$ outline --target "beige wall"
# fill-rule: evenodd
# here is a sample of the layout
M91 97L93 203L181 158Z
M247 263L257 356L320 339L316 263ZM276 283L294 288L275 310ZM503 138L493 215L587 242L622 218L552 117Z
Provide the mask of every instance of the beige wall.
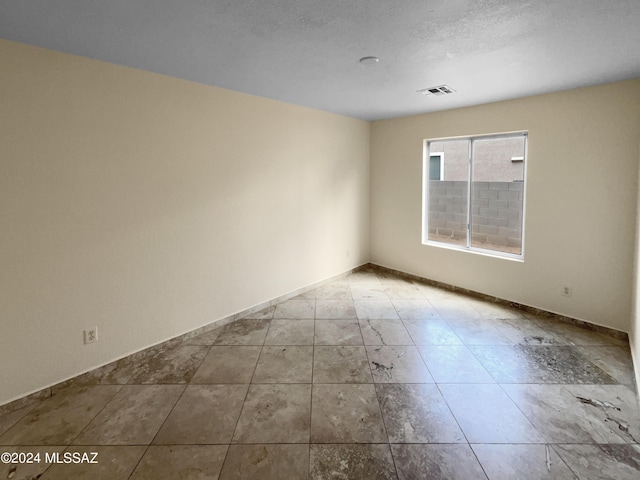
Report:
M374 263L624 331L630 330L638 168L638 137L640 133L640 80L636 80L468 108L374 122L371 131L371 259ZM529 131L525 231L525 262L521 262L421 245L421 212L423 139L521 130ZM567 298L560 295L561 285L571 285L574 294Z
M0 40L0 287L0 366L0 404L221 318L368 262L369 148L369 123L203 85ZM82 339L83 328L98 325L99 343L84 346Z
M637 202L636 232L635 241L635 255L633 265L633 281L632 285L633 291L631 325L629 334L630 346L634 365L636 384L636 392L640 386L640 257L640 190L639 188ZM640 168L639 170L638 186L640 187ZM640 164L640 152L639 154L639 166ZM640 396L638 400L640 403Z

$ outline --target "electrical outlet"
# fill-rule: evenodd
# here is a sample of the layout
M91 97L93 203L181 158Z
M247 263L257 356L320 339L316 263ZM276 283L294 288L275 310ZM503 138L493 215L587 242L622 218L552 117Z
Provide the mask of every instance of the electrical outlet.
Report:
M87 344L95 342L98 340L98 334L97 327L92 327L92 328L85 330L84 331L84 343Z
M561 289L561 295L567 297L571 297L572 293L572 288L569 286L562 286Z

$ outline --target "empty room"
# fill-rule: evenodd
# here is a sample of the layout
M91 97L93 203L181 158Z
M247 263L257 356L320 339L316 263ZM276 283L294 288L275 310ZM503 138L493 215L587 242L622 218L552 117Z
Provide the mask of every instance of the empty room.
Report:
M82 1L0 0L0 479L258 479L463 479L640 479L640 221L640 3L636 0L480 1L144 0Z

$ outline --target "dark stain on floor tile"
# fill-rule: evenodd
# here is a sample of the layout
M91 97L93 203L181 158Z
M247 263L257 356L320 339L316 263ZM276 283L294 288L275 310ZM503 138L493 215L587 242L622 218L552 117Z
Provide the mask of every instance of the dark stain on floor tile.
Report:
M617 384L616 380L578 353L574 347L560 346L470 346L469 348L480 362L499 383L558 383L581 384Z
M640 474L640 449L638 445L621 445L603 444L598 447L611 458L617 462L622 463L638 471L639 476Z
M618 382L608 374L578 353L573 347L561 347L540 346L536 347L522 347L527 354L539 365L551 373L553 377L558 383L579 384L616 384Z
M617 406L617 405L607 401L602 401L595 398L587 398L577 395L575 397L580 403L594 407L600 410L604 416L604 422L616 425L618 430L628 437L635 443L640 443L640 439L636 439L630 431L630 423L624 419L620 418L621 407Z
M188 383L202 363L209 350L208 346L193 346L185 345L159 352L149 358L144 362L139 363L138 367L132 377L129 379L128 384L181 384Z
M215 340L214 345L263 345L271 321L267 319L241 319L231 323L223 327L219 335Z

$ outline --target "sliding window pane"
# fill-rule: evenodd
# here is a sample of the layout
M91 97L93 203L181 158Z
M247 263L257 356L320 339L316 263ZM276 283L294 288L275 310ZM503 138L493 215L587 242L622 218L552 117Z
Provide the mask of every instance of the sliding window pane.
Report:
M469 160L469 139L453 140L428 142L429 161L428 220L428 240L463 246L467 246Z
M478 138L472 140L472 185L471 208L472 215L471 228L471 246L479 248L520 255L522 250L523 204L524 182L524 162L526 155L526 136L521 134L516 136L505 136L498 138Z

